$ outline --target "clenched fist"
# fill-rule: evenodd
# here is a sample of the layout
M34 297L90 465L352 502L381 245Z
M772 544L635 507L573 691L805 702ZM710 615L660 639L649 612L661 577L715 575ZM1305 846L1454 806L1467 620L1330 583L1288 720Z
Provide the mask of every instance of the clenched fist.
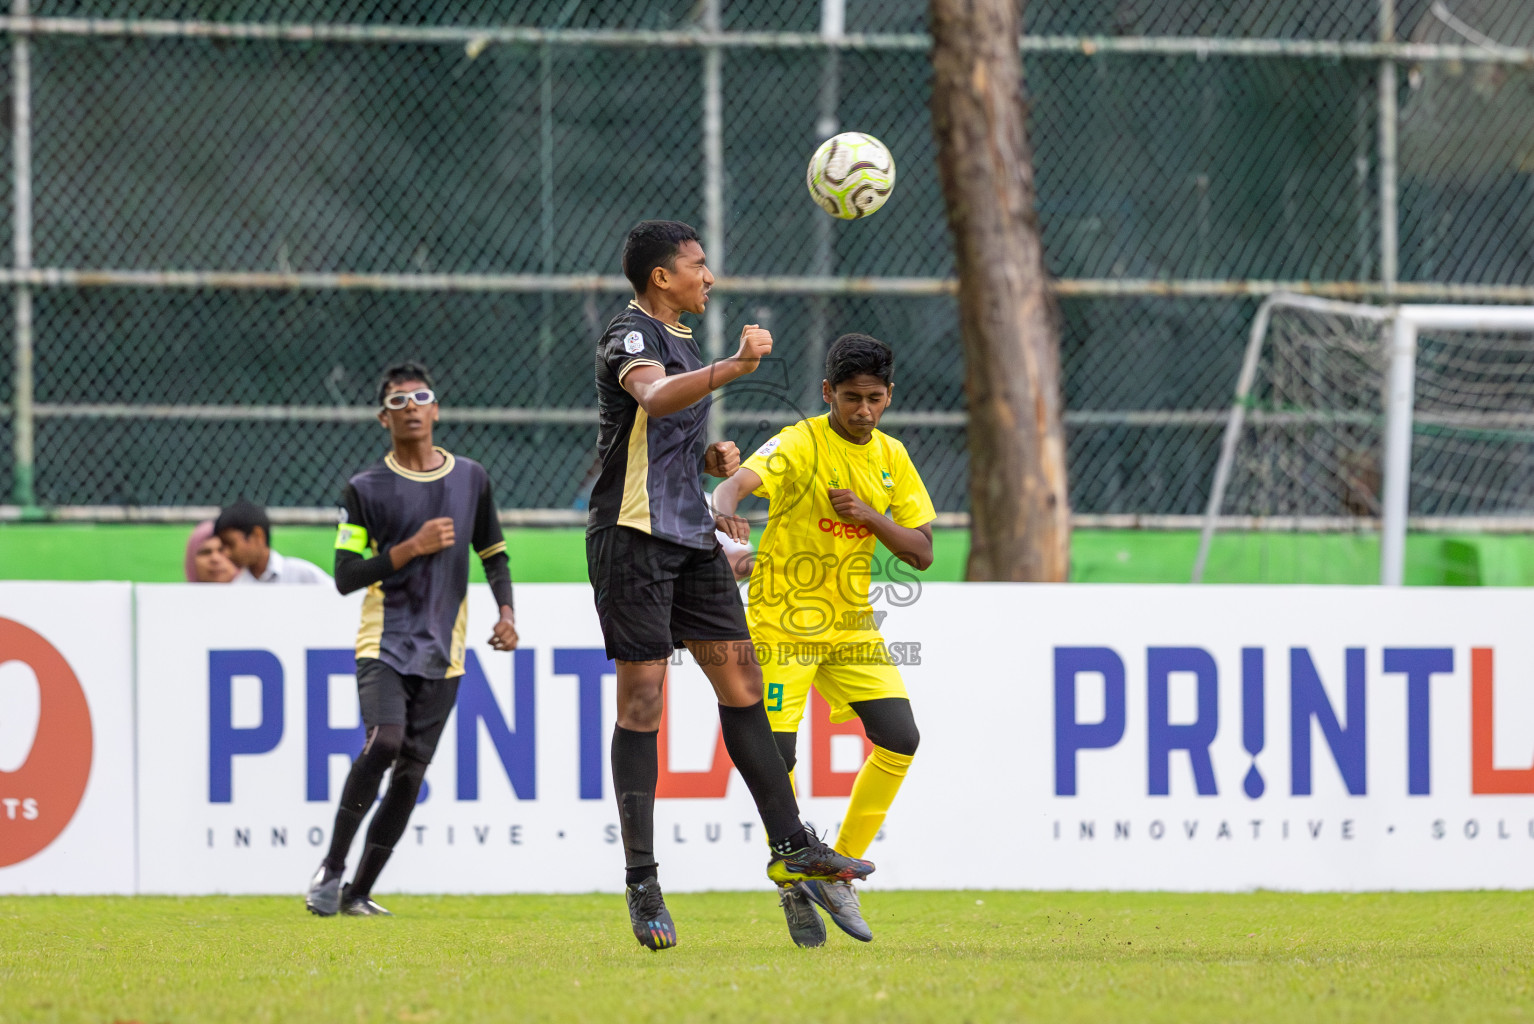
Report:
M866 525L880 514L859 499L854 491L847 489L828 489L828 496L835 512L843 522Z
M761 359L772 352L772 337L769 331L755 324L748 324L743 327L736 359L744 364L746 372L754 372L759 365Z
M417 554L424 555L435 553L453 545L455 541L454 523L451 517L439 517L427 521L409 541Z
M738 448L733 441L720 441L709 445L705 452L704 471L709 475L721 478L727 478L735 473L740 465L740 456Z
M518 647L519 637L515 627L514 614L510 608L502 607L501 616L494 627L489 642L492 648L499 651L509 651Z

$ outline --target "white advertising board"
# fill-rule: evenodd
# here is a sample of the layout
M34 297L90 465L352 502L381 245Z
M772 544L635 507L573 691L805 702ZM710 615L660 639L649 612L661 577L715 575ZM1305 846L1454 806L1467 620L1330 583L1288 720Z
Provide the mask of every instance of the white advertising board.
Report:
M1311 890L1529 887L1534 881L1534 600L1529 591L1293 587L1289 588L970 585L929 586L898 627L899 639L922 641L922 665L909 672L925 742L892 818L905 826L880 868L882 879L912 886L951 884L1035 888L1223 890L1259 887ZM944 880L939 840L978 852L964 878Z
M135 892L131 586L111 583L71 584L0 582L0 893L123 894Z
M870 857L879 864L872 886L1199 890L1232 889L1530 888L1534 881L1534 594L1506 589L941 585L877 595L886 639L920 660L903 667L924 739L909 778ZM215 588L170 585L137 587L139 892L299 892L324 852L349 754L361 744L351 653L359 603L324 588ZM586 585L523 585L517 589L522 650L506 655L477 643L419 807L379 886L385 892L617 891L623 872L606 755L613 721L614 687ZM668 890L765 886L762 830L741 779L725 767L712 696L698 668L687 661L673 666L655 839ZM820 711L801 735L799 773L805 817L824 830L837 827L862 738L832 734ZM493 620L490 596L471 591L470 641L483 641ZM51 620L38 628L74 660L71 636ZM93 634L79 654L79 667L114 648ZM119 755L112 785L130 787L131 764ZM67 623L98 619L69 597ZM120 845L132 824L108 830Z
M327 848L336 803L352 754L362 743L351 653L361 602L319 587L219 588L147 585L138 589L142 891L158 893L276 893L301 891ZM486 644L496 611L486 587L470 590L470 656L457 703L427 776L427 791L380 882L380 891L441 892L582 891L622 889L623 870L607 758L615 706L615 677L605 656L588 585L524 585L517 588L519 652L494 652ZM672 667L657 836L670 888L739 888L765 884L766 842L748 792L722 752L715 701L701 670L689 661ZM844 800L807 800L807 813L830 827Z

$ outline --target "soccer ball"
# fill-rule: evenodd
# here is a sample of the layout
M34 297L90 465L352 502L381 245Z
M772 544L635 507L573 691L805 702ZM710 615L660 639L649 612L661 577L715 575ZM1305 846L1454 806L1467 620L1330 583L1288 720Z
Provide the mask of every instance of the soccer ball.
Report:
M810 160L807 171L807 186L814 201L827 213L842 219L856 219L875 212L884 205L895 183L896 170L892 155L882 142L872 136L857 132L847 132L836 135L822 143Z

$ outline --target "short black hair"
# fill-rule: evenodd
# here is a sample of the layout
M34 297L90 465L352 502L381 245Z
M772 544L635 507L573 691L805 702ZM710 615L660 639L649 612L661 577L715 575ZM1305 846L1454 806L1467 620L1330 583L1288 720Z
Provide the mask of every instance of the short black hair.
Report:
M628 232L622 255L622 271L639 296L647 290L653 269L660 266L672 271L681 244L690 241L700 241L698 234L692 227L682 222L667 220L648 220L639 223Z
M855 376L866 374L879 377L887 386L893 384L893 352L889 345L869 335L860 333L849 333L838 337L828 349L826 356L825 379L833 389L841 383Z
M256 527L262 528L268 544L271 544L271 527L269 518L265 508L251 501L240 499L220 512L214 524L214 533L218 534L227 529L235 529L248 538Z
M391 385L413 380L418 380L435 391L435 383L426 368L418 362L405 361L393 364L384 370L380 378L377 390L377 404L381 407Z

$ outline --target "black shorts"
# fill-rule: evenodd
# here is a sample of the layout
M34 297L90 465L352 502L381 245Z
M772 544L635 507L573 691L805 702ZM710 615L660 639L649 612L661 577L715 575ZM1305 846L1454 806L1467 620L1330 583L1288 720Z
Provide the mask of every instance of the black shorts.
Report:
M625 526L614 526L587 535L588 571L608 658L626 661L664 660L688 641L750 640L739 591L730 566L717 542L712 550L701 550L665 541Z
M400 725L406 727L400 755L426 764L430 763L447 720L455 705L460 678L434 679L411 675L402 675L381 660L364 657L357 660L356 676L363 723L368 729L381 725Z

